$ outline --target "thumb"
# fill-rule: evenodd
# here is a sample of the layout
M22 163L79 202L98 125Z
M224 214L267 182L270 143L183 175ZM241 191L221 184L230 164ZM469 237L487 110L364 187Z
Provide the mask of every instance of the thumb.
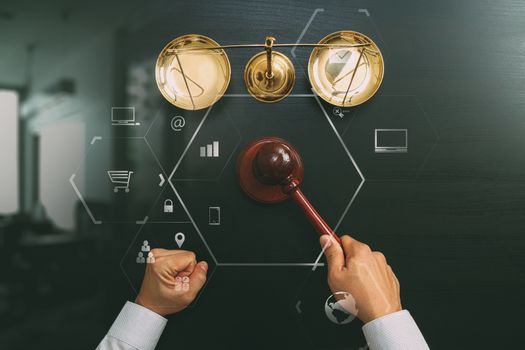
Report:
M340 271L344 267L345 261L344 257L344 253L341 247L333 238L328 235L322 235L320 238L320 243L323 248L324 252L327 262L329 270Z
M193 271L189 276L190 282L189 290L195 297L197 294L204 285L206 281L207 277L208 265L205 261L200 261L195 267Z

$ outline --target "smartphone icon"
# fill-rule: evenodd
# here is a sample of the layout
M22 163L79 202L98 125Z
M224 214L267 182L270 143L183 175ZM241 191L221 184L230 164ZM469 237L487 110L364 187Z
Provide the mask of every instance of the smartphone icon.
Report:
M209 225L220 225L220 207L209 207Z

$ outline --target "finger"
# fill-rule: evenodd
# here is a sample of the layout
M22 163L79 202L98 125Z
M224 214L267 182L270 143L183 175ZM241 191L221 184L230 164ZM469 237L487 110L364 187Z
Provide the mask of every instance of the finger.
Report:
M344 266L344 253L341 247L331 236L327 235L322 235L320 238L320 243L323 248L324 252L327 262L329 270L336 271L340 271Z
M174 250L154 249L153 253L157 261L167 267L174 275L180 273L186 272L187 273L192 273L194 269L196 262L196 258L195 253L189 251L179 250Z
M204 260L196 264L194 271L189 275L189 292L193 295L191 296L196 296L197 294L205 284L207 277L208 265Z
M370 248L367 244L363 243L352 237L346 235L342 237L342 241L345 252L345 255L347 259L349 259L356 256L357 255L367 254L371 253L371 249Z
M350 236L346 235L345 235L341 237L342 246L344 251L345 257L345 262L348 267L348 265L349 261L355 256L358 250L363 244L357 240Z
M357 241L351 237L347 235L345 235L341 237L342 246L346 257L349 258L352 247L354 241L355 242Z
M188 251L182 250L177 250L179 249L173 250L169 250L161 248L155 248L151 250L151 253L153 253L156 259L163 258L187 252Z

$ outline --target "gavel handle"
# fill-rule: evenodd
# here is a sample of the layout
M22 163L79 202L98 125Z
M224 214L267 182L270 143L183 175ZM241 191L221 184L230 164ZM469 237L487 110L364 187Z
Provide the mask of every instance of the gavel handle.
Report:
M300 189L301 188L295 187L289 194L305 214L309 221L314 227L319 234L321 236L326 234L331 236L340 244L342 244L341 240L319 214L308 200Z

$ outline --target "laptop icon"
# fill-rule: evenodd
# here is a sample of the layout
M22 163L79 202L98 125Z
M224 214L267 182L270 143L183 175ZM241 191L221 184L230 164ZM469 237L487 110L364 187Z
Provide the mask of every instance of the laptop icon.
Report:
M117 126L140 126L141 123L135 122L135 107L112 107L111 112L111 119L112 125Z
M407 129L375 129L375 153L408 153L408 133Z

